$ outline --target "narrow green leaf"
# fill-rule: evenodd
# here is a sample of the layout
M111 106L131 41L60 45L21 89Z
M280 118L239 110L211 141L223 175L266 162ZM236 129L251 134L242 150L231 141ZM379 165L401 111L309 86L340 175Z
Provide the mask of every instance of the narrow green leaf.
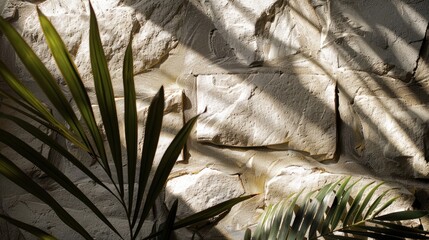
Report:
M51 123L56 125L60 125L56 119L52 115L50 112L39 99L34 96L34 94L23 85L6 66L1 60L0 62L0 75L2 78L16 94L28 104L39 112L41 117L42 116Z
M323 225L323 218L327 210L329 203L332 202L335 195L332 188L332 190L328 192L327 192L325 197L323 198L319 208L317 211L317 213L314 218L311 225L308 236L309 236L310 239L316 237L316 233L318 228Z
M248 195L231 199L223 202L204 210L194 214L176 222L173 229L177 229L185 227L216 216L228 210L229 210L235 205L241 202L249 199L257 195L255 194L251 194L253 195Z
M360 207L353 221L353 223L357 222L363 219L364 216L363 215L364 210L367 209L368 204L371 199L373 196L375 192L380 186L384 184L384 182L380 182L380 183L373 187L370 192L369 192L360 206Z
M329 195L333 190L339 181L338 182L325 185L318 191L315 197L311 198L309 205L310 205L306 211L301 226L299 230L296 238L299 239L304 238L305 234L309 231L309 236L315 234L318 225L317 220L321 220L327 207L327 201L324 201L324 199L330 200Z
M340 199L344 192L346 187L351 179L351 175L350 177L347 177L340 186L337 192L337 196L336 194L337 198L339 198Z
M174 225L173 229L179 229L211 218L231 209L236 204L256 196L256 194L252 194L254 195L249 195L231 199L223 202L204 210L194 214L176 222ZM143 239L143 240L148 239L150 239L159 234L161 232L157 232L150 235L144 238Z
M371 182L362 187L358 193L355 197L351 206L347 213L346 217L345 217L343 222L343 226L346 226L354 222L351 221L356 217L356 215L359 210L360 205L363 195L368 187L374 183L375 182Z
M322 227L322 234L323 234L329 231L329 227L330 225L332 230L336 228L338 223L338 219L336 219L339 206L340 203L346 187L350 181L352 177L349 177L345 179L344 180L336 192L337 192L334 201L331 206Z
M269 226L270 228L269 223L268 224L271 215L270 215L273 210L274 206L273 205L269 205L261 216L258 224L256 229L255 230L253 238L256 240L262 239L266 239L268 238ZM279 205L283 205L285 201L281 201Z
M332 229L335 229L338 225L341 219L347 208L347 206L350 196L353 186L359 181L355 181L357 182L352 183L349 187L342 192L341 198L339 202L334 216L332 220Z
M139 215L140 208L142 205L143 197L153 164L154 158L156 151L161 130L163 117L164 107L164 90L162 86L158 92L153 98L149 107L146 122L144 141L143 145L139 178L139 184L137 193L136 206L133 216L132 225L134 227Z
M335 183L330 183L326 185L319 190L318 190L316 195L315 198L316 199L320 202L331 192L335 189L336 185L340 182L340 180Z
M329 226L331 225L333 217L334 217L336 210L338 206L338 200L335 196L334 199L332 203L328 208L328 211L326 216L323 222L322 223L321 233L322 235L329 234L329 233L332 228L330 230Z
M17 54L26 68L54 106L75 133L78 134L83 141L87 149L91 149L90 143L85 134L84 130L67 99L61 90L56 80L30 47L12 26L0 16L0 31L2 31L8 39Z
M42 27L46 40L59 69L67 83L78 108L90 132L95 144L102 163L102 165L108 175L111 176L110 170L101 134L97 126L94 115L91 102L76 66L60 36L46 16L37 8L40 23Z
M368 237L380 240L404 240L403 238L397 237L391 235L387 235L375 232L371 232L355 230L345 229L340 229L339 232L349 233L354 235L357 236L364 237Z
M302 191L296 194L296 195L288 205L287 209L284 213L282 224L282 226L279 233L279 239L286 239L286 236L287 238L289 234L291 229L290 227L292 223L292 219L294 214L294 209L296 205L296 203L299 197L301 196L302 192Z
M370 205L364 217L364 219L372 218L372 217L376 215L372 214L373 212L378 206L381 202L384 197L390 190L387 190L385 191L375 199L373 203L371 204Z
M338 182L328 184L323 187L318 191L316 195L313 199L314 203L312 205L306 213L301 227L298 234L297 238L303 238L308 230L308 235L311 239L311 236L316 234L317 227L319 226L326 210L328 202L330 202L333 191L337 185L341 180L336 181Z
M98 218L102 221L117 234L120 236L120 234L101 212L94 204L80 189L75 186L73 182L51 163L38 152L32 148L27 144L12 134L0 129L0 142L2 142L18 153L36 166L44 172L66 190L77 198L96 214Z
M328 202L332 201L331 197L334 192L333 193L334 190L337 186L343 179L341 179L337 181L338 182L328 184L323 187L323 188L319 190L315 197L315 198L320 204L320 205L312 222L309 231L309 236L315 234L317 229L322 222L323 217L328 207Z
M9 115L0 113L0 117L8 119L16 124L26 131L34 136L39 140L45 143L51 148L55 150L63 156L95 182L111 193L113 196L118 197L109 188L83 164L80 160L75 157L64 147L45 133L38 128L21 119L14 116Z
M41 113L25 102L21 100L16 98L0 89L0 96L7 98L13 101L17 106L8 103L3 101L1 104L11 109L16 112L21 114L29 118L51 130L56 132L77 146L88 152L90 151L81 143L81 141L76 138L64 125L60 124L61 126L59 127L48 121ZM19 106L23 108L19 108Z
M399 230L408 232L412 232L421 234L428 235L429 233L429 231L422 230L418 228L409 227L394 223L378 220L369 220L367 221L376 224L385 226L385 227Z
M112 83L111 80L106 58L103 49L99 33L98 23L93 9L90 3L90 57L97 99L104 127L116 170L121 197L123 197L124 191L124 187L122 163L121 144L120 140L119 127Z
M344 192L345 193L342 197L337 207L334 217L332 221L332 229L335 229L338 225L343 215L346 210L348 201L350 197L350 188L349 190Z
M0 89L0 97L3 98L11 100L11 103L5 102L7 101L2 101L2 105L10 108L21 113L22 112L27 111L26 114L31 115L31 119L32 118L39 122L43 121L44 122L46 121L43 115L26 102L13 96L2 89ZM23 108L19 108L16 106L19 106Z
M337 181L338 182L328 184L323 187L323 188L319 190L314 199L314 200L318 202L318 207L315 209L314 218L310 219L304 220L303 224L304 228L301 229L308 228L308 235L310 238L315 235L318 227L322 224L322 220L328 206L328 203L332 201L331 197L333 193L333 191L336 187L338 183L342 181L342 179L341 179Z
M337 235L332 234L330 235L323 235L323 239L330 240L356 240L356 238L352 237Z
M425 216L429 214L429 211L423 210L407 210L403 211L395 212L391 213L376 217L374 219L378 220L393 221L397 221L415 219L420 218Z
M37 139L48 145L50 148L54 149L69 160L69 161L83 172L95 182L108 190L109 188L90 171L85 165L81 163L81 161L76 158L66 149L53 139L47 134L38 128L21 119L17 117L2 113L0 113L0 117L7 119L13 122L19 126L27 132L33 135Z
M319 208L321 203L316 199L312 199L311 203L310 201L309 204L309 205L304 215L302 223L297 233L297 239L303 239L305 235L309 229L317 213L318 208Z
M60 134L60 130L53 125L47 122L37 111L30 106L28 105L24 102L18 99L15 99L11 101L15 102L10 104L7 102L2 102L1 105L6 107L9 108L17 113L21 114L38 123L44 126L48 129L52 129L51 130ZM4 91L3 93L0 89L0 95L3 96Z
M6 157L0 153L0 173L13 182L28 192L41 200L45 203L52 208L59 218L67 225L73 229L86 239L88 240L92 240L92 238L88 232L69 214L64 209L56 200L30 178L11 161Z
M412 231L404 231L399 229L393 228L386 228L378 226L372 226L358 225L353 227L365 230L374 232L402 238L417 239L429 239L429 237Z
M69 131L65 125L59 122L50 112L44 105L41 101L36 98L33 93L24 86L14 75L6 66L1 60L0 62L0 77L10 86L12 90L28 104L38 112L37 116L42 117L46 121L56 128L59 133L72 142L77 146L88 152L90 152L89 148L79 140L71 133ZM15 101L24 107L28 109L25 104L19 101Z
M272 214L269 214L271 221L268 222L269 225L267 230L268 230L269 235L268 236L268 240L276 240L278 235L282 218L283 214L282 204L275 204L272 211Z
M15 219L2 214L0 214L0 218L2 218L12 224L28 232L37 237L41 240L57 240L57 238L38 228Z
M136 229L136 236L140 230L150 210L153 206L156 199L160 193L165 184L170 173L179 155L182 150L193 127L196 122L198 115L188 121L178 133L168 147L165 152L162 158L156 171L149 189L145 203L142 212L141 218L138 225Z
M138 142L138 123L136 101L136 95L134 83L132 45L132 35L130 35L129 43L125 53L123 68L123 74L124 92L127 94L124 94L125 108L125 131L127 151L127 156L128 160L127 164L128 168L128 182L129 202L128 207L131 213L133 207L134 189L136 170L137 166L136 166Z
M314 193L315 191L308 192L302 201L303 202L303 206L301 206L298 204L297 203L295 207L298 208L297 212L296 212L294 221L291 227L290 232L288 238L293 239L295 239L299 232L299 229L305 217L305 214L306 212L312 204L311 197Z
M275 205L268 207L266 214L263 219L261 226L261 230L259 232L259 239L268 239L270 234L270 229L272 226L272 220L271 216L272 216L275 210Z
M251 230L248 228L247 228L245 232L244 239L245 240L251 240L252 234Z
M370 215L372 219L373 218L377 216L385 209L393 203L398 197L396 197L391 199L386 202L372 214ZM385 196L383 195L381 196L380 197L380 201L381 203L381 199ZM373 205L378 205L379 202L375 204ZM387 191L386 192L387 194Z
M171 236L173 231L174 231L174 224L176 216L178 205L178 200L176 199L173 204L170 210L163 228L159 239L170 239Z
M321 233L325 234L329 232L329 228L331 225L331 229L333 229L332 222L336 212L338 208L338 205L341 199L342 193L343 195L344 190L351 178L351 176L345 179L341 179L342 182L338 189L337 188L336 194L334 200L330 206L326 217L322 224ZM335 188L337 185L336 183Z

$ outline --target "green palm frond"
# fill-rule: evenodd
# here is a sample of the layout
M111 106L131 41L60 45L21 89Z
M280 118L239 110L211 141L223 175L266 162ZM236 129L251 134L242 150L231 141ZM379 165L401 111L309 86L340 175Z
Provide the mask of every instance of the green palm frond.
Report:
M364 239L368 238L377 239L429 239L429 232L423 230L402 225L401 221L406 220L418 219L429 214L429 211L406 210L383 215L379 214L394 202L396 198L385 199L387 190L376 196L376 192L383 183L378 184L374 186L374 182L369 183L359 189L356 195L350 196L357 182L350 183L351 176L335 183L331 183L317 191L304 194L301 192L267 208L253 234L248 228L244 239L261 240L273 240L318 239Z
M46 16L37 8L39 19L49 48L73 98L73 104L67 99L67 95L38 57L26 42L8 22L0 17L0 30L8 39L25 66L50 102L46 104L39 99L0 61L0 79L9 86L13 94L0 90L0 96L9 100L1 106L8 108L18 114L0 113L0 118L13 123L23 131L33 136L51 148L97 184L105 189L110 197L120 203L128 220L130 239L153 239L169 239L174 230L208 219L227 211L234 205L251 197L245 196L229 200L175 222L177 202L172 207L163 227L155 226L153 233L141 233L142 227L162 190L175 163L186 142L198 116L189 120L178 133L164 153L159 164L155 167L154 160L161 131L164 111L164 87L160 88L159 92L154 96L150 104L146 121L144 141L141 157L140 171L137 171L138 125L139 118L136 106L136 95L133 76L132 37L131 37L125 54L123 68L123 80L126 93L125 102L125 143L121 142L114 92L106 59L99 34L97 21L94 11L90 4L90 56L96 96L101 116L102 130L97 124L92 105L82 80L73 60L59 34ZM28 143L6 129L0 129L0 141L37 167L60 186L82 203L111 230L112 234L124 239L120 232L102 211L102 207L88 197L63 173L42 154L37 151ZM21 170L14 160L0 153L0 173L7 178L51 207L60 219L68 226L86 239L94 238L76 219L67 212L55 198ZM80 159L53 138L49 131L54 131L70 143L88 153L88 158L99 164L110 182L104 182L84 162L92 162ZM42 239L55 239L48 232L8 216L0 215L0 217ZM126 159L122 158L122 146L126 146ZM106 136L107 145L102 136L103 129ZM153 168L155 170L153 178L149 177ZM57 112L62 116L57 118L53 112ZM40 129L37 125L45 127L46 131ZM112 170L109 164L114 164Z

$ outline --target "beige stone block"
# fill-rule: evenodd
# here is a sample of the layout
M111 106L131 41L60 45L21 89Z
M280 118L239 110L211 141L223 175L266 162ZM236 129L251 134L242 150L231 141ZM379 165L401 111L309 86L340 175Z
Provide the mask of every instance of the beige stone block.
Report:
M368 96L363 95L355 98L353 107L359 116L362 124L362 132L364 137L363 156L364 161L376 171L385 175L389 174L409 177L426 178L429 176L429 165L427 162L427 135L428 131L427 124L429 120L429 112L426 105L415 105L407 104L397 99L392 98Z
M206 168L195 174L190 174L179 176L168 181L166 187L166 198L165 200L168 206L171 206L175 199L179 200L177 216L181 218L188 216L192 214L206 209L222 202L243 195L244 191L239 175L231 175L215 170L208 168Z
M224 146L243 147L257 147L266 146L277 149L291 149L306 152L313 156L329 159L334 156L336 145L335 83L325 75L301 75L274 73L258 73L254 74L233 74L201 75L197 76L197 90L198 112L206 112L198 119L197 134L198 141L211 143Z

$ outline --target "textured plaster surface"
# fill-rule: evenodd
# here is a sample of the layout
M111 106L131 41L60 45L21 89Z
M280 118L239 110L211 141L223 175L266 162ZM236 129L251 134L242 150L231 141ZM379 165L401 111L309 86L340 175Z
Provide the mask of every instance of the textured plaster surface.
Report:
M179 198L181 216L208 207L217 202L244 194L259 193L256 197L233 208L230 213L198 228L196 237L202 239L241 239L245 228L255 225L264 207L302 188L317 189L326 183L347 175L362 177L362 184L372 181L389 181L385 186L399 188L389 194L401 197L391 210L408 209L413 205L427 208L427 184L420 180L429 178L428 153L429 54L428 39L429 1L402 0L382 1L361 1L345 0L331 1L271 0L267 1L185 0L142 1L130 0L91 0L99 21L101 37L111 72L121 128L123 125L123 101L122 70L123 55L131 35L133 39L134 72L139 115L139 145L141 149L148 104L162 84L166 90L165 122L156 161L185 121L202 113L184 151L170 176L165 192L157 202L157 214L152 214L142 227L146 234L175 198ZM35 4L47 15L63 38L81 74L96 109L89 55L88 34L89 10L87 1L45 0L40 1L0 0L0 14L21 33L60 83L64 84L64 79L56 68L37 21ZM60 239L75 239L73 231L63 226L49 207L6 180L0 177L0 211L48 230ZM106 197L106 193L46 146L5 120L0 119L0 126L11 131L46 156L99 205L117 227L125 230L127 224L120 205L114 200ZM1 145L0 152L14 159L24 171L52 194L98 239L115 239L114 235L83 207L42 172L30 164L17 153ZM0 58L31 90L48 104L4 37L0 34ZM0 220L0 239L32 239L27 234ZM98 175L103 170L91 161L86 154L65 142L54 133L47 133L66 146ZM177 236L188 240L193 233L183 229ZM0 111L15 114L1 104ZM0 89L7 89L6 84L0 80ZM109 182L104 175L102 181Z

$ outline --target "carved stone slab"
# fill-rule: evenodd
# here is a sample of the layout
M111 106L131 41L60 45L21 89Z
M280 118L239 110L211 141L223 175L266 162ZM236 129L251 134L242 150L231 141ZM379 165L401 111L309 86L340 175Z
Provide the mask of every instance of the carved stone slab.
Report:
M198 112L206 111L199 119L197 129L197 137L199 141L212 143L217 145L241 147L255 147L268 146L273 148L290 149L306 152L313 156L317 156L323 159L329 159L333 157L336 147L335 83L325 75L301 75L274 73L256 73L252 74L233 74L199 75L197 78Z

